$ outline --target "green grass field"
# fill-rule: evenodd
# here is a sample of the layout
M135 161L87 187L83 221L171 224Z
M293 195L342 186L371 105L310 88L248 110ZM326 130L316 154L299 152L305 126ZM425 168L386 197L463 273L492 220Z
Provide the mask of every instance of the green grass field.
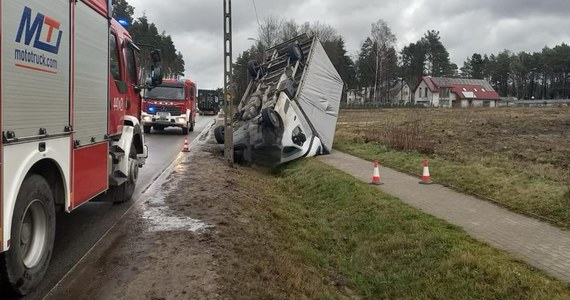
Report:
M570 290L567 284L555 280L507 255L469 237L460 229L414 208L316 160L306 159L291 164L271 173L245 170L240 183L241 189L256 188L264 201L246 202L244 208L255 222L250 222L249 227L256 235L263 236L265 241L258 251L243 254L243 263L251 260L255 270L263 276L265 298L282 298L299 297L311 299L555 299L570 298ZM271 290L280 291L272 295Z

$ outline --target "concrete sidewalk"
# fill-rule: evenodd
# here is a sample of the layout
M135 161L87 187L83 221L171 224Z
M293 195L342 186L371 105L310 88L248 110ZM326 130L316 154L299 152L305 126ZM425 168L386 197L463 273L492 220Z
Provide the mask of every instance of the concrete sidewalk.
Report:
M427 186L418 184L419 178L410 176L385 167L379 167L382 180L385 184L377 188L399 198L404 202L421 210L463 228L468 234L497 248L505 251L535 267L559 279L570 282L570 233L554 226L510 211L487 201L463 194L437 184ZM370 182L373 169L373 163L335 150L331 155L320 156L319 160L351 175L365 182Z

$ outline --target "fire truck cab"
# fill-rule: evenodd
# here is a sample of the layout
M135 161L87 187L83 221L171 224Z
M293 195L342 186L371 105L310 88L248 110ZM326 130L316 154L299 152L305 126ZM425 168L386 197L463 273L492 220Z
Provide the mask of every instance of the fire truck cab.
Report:
M24 1L0 1L1 36L0 53L0 123L2 136L0 146L0 280L17 294L24 295L33 290L41 281L48 267L54 243L56 211L70 212L99 195L106 194L109 201L126 202L132 197L138 176L138 169L144 165L148 153L140 120L141 103L140 92L142 87L138 77L137 55L139 51L128 32L116 21L112 19L112 0L28 0ZM161 82L160 68L155 68L151 76L153 82Z
M182 129L182 134L186 135L189 131L193 131L195 126L197 106L196 101L196 84L190 80L186 80L164 79L162 84L151 89L145 90L143 102L142 121L143 128L145 133L151 133L151 128L158 131L163 130L167 127L178 127Z

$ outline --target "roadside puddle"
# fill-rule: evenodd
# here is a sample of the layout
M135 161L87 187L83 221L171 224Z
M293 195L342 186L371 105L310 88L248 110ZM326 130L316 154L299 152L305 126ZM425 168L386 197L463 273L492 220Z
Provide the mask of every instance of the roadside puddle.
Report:
M185 195L177 195L176 190L180 183L183 176L177 176L186 172L186 167L180 163L159 187L149 192L150 199L144 202L142 206L142 218L148 221L149 226L148 230L153 232L168 231L188 231L200 234L206 232L208 228L214 227L194 218L179 215L169 207L165 201L167 197L175 198L180 197L188 197ZM190 199L182 199L182 201L190 201Z

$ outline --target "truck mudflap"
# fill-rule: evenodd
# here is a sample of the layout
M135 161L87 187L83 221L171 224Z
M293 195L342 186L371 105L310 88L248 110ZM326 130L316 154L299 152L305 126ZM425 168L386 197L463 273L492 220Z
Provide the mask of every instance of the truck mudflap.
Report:
M148 147L145 142L145 137L138 119L132 116L125 116L125 127L129 126L132 127L132 134L128 131L123 130L127 135L120 143L125 146L128 142L129 138L131 142L131 145L135 147L139 167L141 167L145 164L148 157ZM120 136L123 137L123 135Z
M239 105L234 126L234 156L236 160L263 165L276 165L303 157L329 153L332 148L342 93L344 83L318 39L303 34L291 40L266 50L267 61L262 64L250 61L249 70L252 79Z

